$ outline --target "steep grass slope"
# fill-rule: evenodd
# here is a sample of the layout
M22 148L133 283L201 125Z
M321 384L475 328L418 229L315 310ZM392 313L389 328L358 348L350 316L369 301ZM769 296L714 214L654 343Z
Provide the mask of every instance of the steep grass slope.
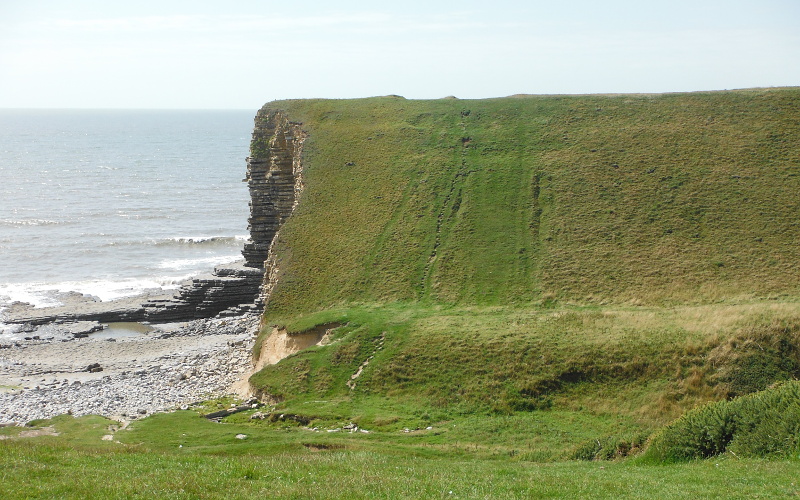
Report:
M800 224L797 219L800 204L800 89L784 89L646 96L526 97L467 101L455 100L415 101L394 97L348 100L282 101L268 104L261 113L282 108L309 133L304 158L307 186L296 213L287 223L277 244L283 274L271 300L269 316L309 312L339 304L408 301L485 305L530 303L546 298L586 302L684 303L740 296L795 295L800 284Z
M649 96L525 96L501 99L412 101L393 96L369 99L284 101L267 104L256 120L264 120L280 109L308 133L303 156L305 184L300 203L273 243L279 275L265 312L265 323L297 332L322 324L339 324L329 345L310 348L252 376L253 387L280 400L279 410L311 425L330 425L349 420L379 431L448 425L445 438L431 438L430 446L452 446L454 442L517 453L522 446L531 460L580 456L594 442L612 443L611 456L636 449L651 432L698 404L761 390L778 381L800 377L800 247L800 148L800 88Z

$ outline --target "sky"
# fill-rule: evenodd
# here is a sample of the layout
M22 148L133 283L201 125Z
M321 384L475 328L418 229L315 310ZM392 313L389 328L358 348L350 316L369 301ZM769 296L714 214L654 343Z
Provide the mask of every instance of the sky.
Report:
M654 93L800 85L800 0L590 0L512 0L296 1L180 1L0 0L0 108L257 109L270 100L293 98L347 98L394 94L416 99L445 97L484 98L520 94Z

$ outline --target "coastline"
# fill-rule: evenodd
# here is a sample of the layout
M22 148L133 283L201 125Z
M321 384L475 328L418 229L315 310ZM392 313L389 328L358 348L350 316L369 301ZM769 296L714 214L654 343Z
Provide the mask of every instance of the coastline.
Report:
M35 113L21 112L3 122L3 157L8 165L0 186L6 205L14 209L0 220L0 246L7 261L0 280L0 424L20 424L65 413L77 415L94 414L128 420L227 393L250 367L250 352L260 323L257 302L263 274L262 262L242 262L242 248L252 237L243 225L250 196L242 181L240 155L249 149L253 115L249 111L188 113L176 111L127 112L44 111ZM146 324L140 331L120 333L104 326L118 321Z
M74 292L60 293L58 306L38 307L28 303L16 302L5 308L0 315L5 330L0 337L0 425L23 425L32 420L70 414L77 416L96 414L124 422L156 413L188 407L191 403L237 393L245 397L248 386L246 379L252 367L251 353L260 325L260 309L256 304L264 269L248 267L240 260L188 280L170 294L167 290L152 289L135 296L102 301L93 296Z
M251 350L259 330L265 272L270 246L283 221L291 215L303 186L301 156L304 132L281 113L270 115L264 127L254 129L253 136L268 140L269 148L247 159L247 184L250 196L249 234L238 261L218 266L210 273L198 270L175 290L149 289L143 294L104 300L99 294L58 290L59 297L41 296L49 307L35 307L34 300L14 302L9 293L0 316L0 423L17 424L67 413L75 415L97 414L124 420L178 408L200 400L235 393L245 396L249 387L246 380L252 369ZM113 248L133 242L124 262L116 255L104 261L114 270L149 269L137 278L155 276L152 271L163 269L184 270L184 263L195 265L210 258L217 259L243 238L236 236L187 238L174 236L176 229L164 230L170 218L163 213L175 199L184 203L175 207L177 214L197 201L183 195L193 192L185 182L167 183L160 192L166 203L150 214L151 206L134 206L110 212L106 205L90 213L111 214L111 227L124 229L121 234L101 234L101 243L87 248ZM203 210L188 211L194 230L182 223L180 231L189 234L235 234L216 221L218 212L230 213L229 198L221 196L222 204L203 204ZM158 325L154 331L124 337L103 338L104 323L131 322ZM50 275L65 283L76 274L98 274L92 271L49 269ZM140 220L145 221L134 235L126 223ZM145 174L152 165L148 163L140 173L134 161L130 172ZM124 198L130 187L124 183L120 188ZM201 229L214 219L215 229ZM124 227L117 224L117 215L126 221ZM89 220L80 212L75 221ZM119 175L111 175L111 180L120 183ZM159 170L158 179L170 179ZM82 267L95 260L83 259ZM61 226L44 225L45 230ZM27 273L17 279L29 280ZM87 234L97 232L93 226ZM81 185L84 174L76 182Z
M259 308L255 305L264 269L246 267L241 260L188 280L171 294L163 290L107 301L98 301L95 297L72 292L59 296L60 305L53 307L35 307L31 304L17 302L5 309L0 317L10 329L0 336L0 425L23 425L29 421L65 414L79 415L97 414L124 422L155 413L177 409L199 401L245 391L248 386L244 379L252 366L251 353L260 325Z
M211 273L200 274L183 282L177 290L171 291L157 289L146 290L137 295L105 301L98 300L93 296L76 292L63 292L58 295L58 305L46 307L37 307L33 304L24 302L13 302L0 310L0 325L4 328L0 337L0 346L4 338L13 339L17 331L32 332L39 326L52 323L65 324L77 322L94 322L99 329L99 323L146 321L152 323L178 322L217 316L236 316L257 310L257 301L263 275L263 268L252 266L240 259L217 267ZM13 328L9 325L22 325Z
M260 318L259 314L247 314L239 317L205 319L175 324L157 325L149 332L122 338L96 338L91 335L73 340L37 339L17 342L0 350L0 425L21 425L32 420L66 414L79 415L98 414L124 422L158 412L174 410L200 400L231 394L250 367L251 350L258 331Z

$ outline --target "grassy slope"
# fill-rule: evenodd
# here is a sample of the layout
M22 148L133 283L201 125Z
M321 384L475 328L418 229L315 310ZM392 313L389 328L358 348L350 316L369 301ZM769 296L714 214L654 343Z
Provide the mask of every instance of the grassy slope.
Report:
M388 428L483 415L514 415L533 424L548 409L597 419L593 434L553 431L567 435L557 446L547 440L548 458L566 457L582 440L603 437L603 418L617 419L616 433L628 439L651 432L699 403L762 389L773 381L800 376L798 291L800 154L793 145L800 143L800 88L649 96L524 97L473 101L410 101L394 97L336 101L321 100L272 102L264 109L284 109L309 132L304 159L307 186L299 207L276 241L282 274L266 312L266 320L296 330L327 322L346 322L333 345L309 350L262 371L250 380L265 392L285 398L283 409L317 417L320 422L348 418ZM771 346L764 363L753 363L752 347L760 343ZM344 383L372 355L353 391ZM509 442L526 434L518 429Z
M528 304L545 297L584 302L686 303L738 296L796 295L800 281L797 213L800 200L800 89L644 96L532 97L465 101L455 100L411 101L393 97L337 101L279 101L266 107L285 110L310 133L305 153L307 187L298 210L285 227L278 245L284 274L271 303L270 318L314 311L342 303L408 301L486 305Z

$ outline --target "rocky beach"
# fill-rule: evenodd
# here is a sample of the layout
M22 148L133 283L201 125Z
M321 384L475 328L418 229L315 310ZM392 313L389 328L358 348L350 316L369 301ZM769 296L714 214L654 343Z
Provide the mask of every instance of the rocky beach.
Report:
M139 418L157 412L185 407L194 402L234 392L234 385L246 377L250 365L251 350L258 331L259 317L256 313L234 317L203 319L180 323L154 325L151 331L137 332L129 329L115 335L111 329L75 336L74 324L49 324L29 329L22 338L0 345L0 424L23 424L31 420L65 414L79 415L98 414L124 421Z

